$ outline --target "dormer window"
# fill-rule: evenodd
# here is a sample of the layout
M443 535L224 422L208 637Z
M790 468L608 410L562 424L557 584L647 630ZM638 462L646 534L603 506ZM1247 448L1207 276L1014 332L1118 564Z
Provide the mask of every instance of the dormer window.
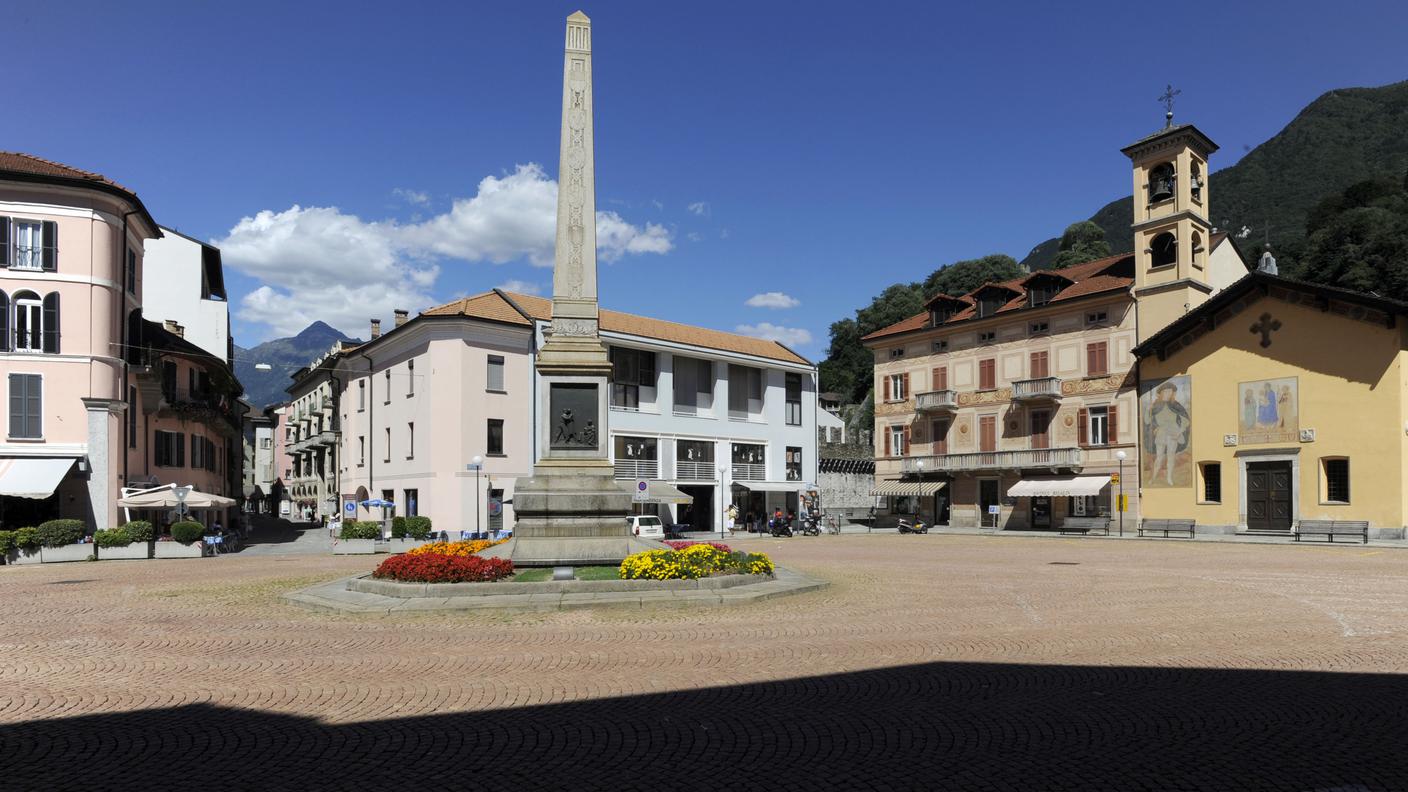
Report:
M986 317L995 314L1007 301L1001 294L988 293L980 298L978 304L978 313L979 317Z
M1166 266L1175 264L1177 260L1177 239L1172 232L1164 232L1155 236L1148 251L1151 255L1151 267L1157 267Z
M938 326L944 324L952 314L952 311L945 308L935 308L930 310L930 320L932 326Z
M1150 204L1173 198L1176 181L1176 174L1173 164L1167 162L1157 165L1149 171L1148 191Z
M1028 287L1029 307L1038 307L1048 304L1058 291L1058 287L1054 284L1047 283L1042 285Z

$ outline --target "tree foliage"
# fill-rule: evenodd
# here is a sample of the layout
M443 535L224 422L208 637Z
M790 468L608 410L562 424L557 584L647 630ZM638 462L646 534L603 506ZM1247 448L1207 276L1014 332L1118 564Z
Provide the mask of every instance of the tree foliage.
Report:
M1314 282L1372 293L1408 301L1408 183L1381 179L1361 182L1323 200L1308 213L1304 253L1295 264L1283 270L1286 274Z
M1052 262L1051 269L1060 269L1109 256L1111 251L1104 229L1094 222L1088 220L1074 223L1066 228L1059 243L1059 250Z
M923 294L926 300L938 294L957 296L965 294L988 282L1010 280L1026 273L1014 258L1005 254L991 254L977 259L962 260L936 270L924 281Z

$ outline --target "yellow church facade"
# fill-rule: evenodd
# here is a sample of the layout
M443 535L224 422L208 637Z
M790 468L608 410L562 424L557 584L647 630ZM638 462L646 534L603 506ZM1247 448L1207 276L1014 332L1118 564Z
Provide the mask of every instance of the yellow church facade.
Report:
M1305 521L1368 521L1368 538L1402 539L1408 513L1408 304L1288 279L1257 270L1220 292L1138 344L1140 448L1138 470L1143 519L1193 519L1198 533L1291 535Z

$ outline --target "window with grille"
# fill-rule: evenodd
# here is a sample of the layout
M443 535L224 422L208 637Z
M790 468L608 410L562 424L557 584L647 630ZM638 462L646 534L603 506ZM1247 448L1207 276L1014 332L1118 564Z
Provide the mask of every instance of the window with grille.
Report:
M1346 458L1327 458L1322 460L1325 497L1325 501L1331 503L1350 503L1349 460Z
M1203 502L1210 503L1221 503L1222 497L1221 464L1213 462L1202 463L1203 495Z

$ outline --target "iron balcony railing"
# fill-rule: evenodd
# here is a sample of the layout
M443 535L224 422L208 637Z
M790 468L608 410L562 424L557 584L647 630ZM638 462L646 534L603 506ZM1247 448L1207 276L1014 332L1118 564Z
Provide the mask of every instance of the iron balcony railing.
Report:
M951 411L957 409L957 395L955 391L946 389L916 394L916 407L919 412L930 412Z
M766 465L759 463L735 463L731 466L732 478L738 481L766 481Z
M1061 397L1061 380L1056 377L1046 377L1042 378L1014 381L1013 386L1013 399L1018 401L1025 400L1053 399Z
M1082 463L1082 450L1078 448L1051 448L1047 449L1034 449L907 457L902 459L901 470L906 473L933 472L962 472L992 470L1008 470L1030 468L1059 468L1080 467Z

